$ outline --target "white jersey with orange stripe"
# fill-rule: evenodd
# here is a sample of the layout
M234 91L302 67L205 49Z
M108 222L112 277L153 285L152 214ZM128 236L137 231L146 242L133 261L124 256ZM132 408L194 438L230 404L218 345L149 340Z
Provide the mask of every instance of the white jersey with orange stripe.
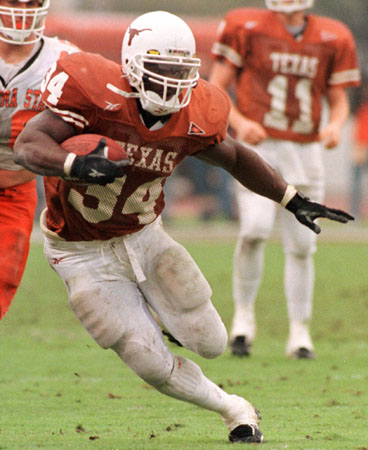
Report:
M79 51L77 47L67 42L56 38L42 37L40 47L10 79L6 80L0 74L0 169L16 171L24 168L14 163L12 148L17 137L24 127L28 120L46 108L41 99L41 83L50 66L57 60L65 55ZM0 59L0 65L6 63Z

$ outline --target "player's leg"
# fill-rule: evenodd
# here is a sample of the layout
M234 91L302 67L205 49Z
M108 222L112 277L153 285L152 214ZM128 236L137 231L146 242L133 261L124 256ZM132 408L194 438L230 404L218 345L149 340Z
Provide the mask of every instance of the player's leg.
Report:
M314 271L313 254L316 249L315 243L316 239L313 232L301 224L289 218L287 211L282 211L281 215L281 220L284 237L285 265L284 280L285 293L287 301L289 321L289 335L286 352L287 356L295 358L314 358L314 350L309 331L309 324L311 319L314 284Z
M233 289L234 311L230 336L231 353L239 355L248 355L251 351L251 346L256 334L256 325L254 305L263 274L264 256L264 250L266 242L270 235L274 222L276 211L276 204L270 200L238 186L237 197L239 214L240 228L234 255L233 270Z
M291 217L288 211L282 210L280 215L283 233L283 240L285 256L285 266L284 281L285 293L287 301L289 321L289 334L286 351L287 356L294 358L314 358L315 354L309 329L312 313L312 308L315 276L313 256L316 250L317 235ZM300 188L307 196L320 202L322 198L322 189L307 187Z
M314 268L313 255L316 250L316 241L317 235L297 221L287 210L281 209L281 219L285 257L284 285L288 308L289 322L289 336L287 344L286 353L289 357L298 358L313 358L315 355L309 329L312 312L312 308L314 285ZM320 143L298 144L289 142L283 144L282 165L282 175L308 197L317 202L322 202L324 194L324 170Z
M151 321L138 320L136 324L136 329L124 334L112 348L129 367L141 378L154 387L160 392L171 397L194 404L206 409L220 414L230 433L228 438L233 441L246 442L261 442L263 437L258 427L261 418L259 412L246 400L238 396L228 394L205 376L199 366L189 359L171 353L162 340L160 332L155 323L155 329L151 339ZM145 333L143 335L141 329L145 329Z
M175 356L173 368L169 378L163 383L159 385L155 385L156 389L165 394L180 400L186 401L216 412L220 414L230 433L228 438L233 442L262 442L263 437L258 427L261 417L257 409L243 398L235 395L230 395L223 390L205 376L199 366L192 361L181 356Z
M197 353L206 358L215 358L225 351L227 343L227 334L226 329L218 313L211 302L211 289L207 281L189 253L184 247L176 242L160 227L153 225L150 233L140 236L143 252L140 256L146 279L138 284L151 308L157 313L159 319L170 334L186 348ZM134 246L134 236L129 239L129 246ZM140 252L136 252L138 257Z
M86 329L102 348L112 348L125 363L141 378L161 392L177 399L189 402L220 414L231 433L229 439L247 442L262 442L262 433L258 430L259 415L253 406L243 398L228 394L204 376L198 365L185 358L173 355L165 344L159 328L150 313L145 300L134 281L136 274L131 266L129 258L123 258L124 248L117 249L118 244L111 248L107 245L94 249L93 245L53 243L46 239L46 254L51 265L62 277L68 289L70 303L73 310ZM82 277L75 276L81 269ZM66 247L75 248L71 253Z
M35 182L32 182L9 189L0 190L0 231L1 235L0 244L0 319L4 317L13 299L24 272L29 251L30 241L37 201Z

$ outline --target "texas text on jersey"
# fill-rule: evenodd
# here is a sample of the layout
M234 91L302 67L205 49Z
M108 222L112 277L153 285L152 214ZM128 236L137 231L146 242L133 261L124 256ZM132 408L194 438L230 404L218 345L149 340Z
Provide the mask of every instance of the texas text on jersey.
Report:
M218 89L201 79L193 92L190 104L179 112L172 115L164 127L153 131L144 125L140 116L136 100L120 94L132 91L128 81L121 76L121 66L96 55L80 53L66 57L48 71L43 88L43 99L50 109L76 128L78 132L103 134L121 143L132 160L132 165L126 169L126 175L103 187L96 185L82 185L49 177L45 178L46 195L48 199L47 228L64 239L73 241L82 240L106 239L135 232L152 222L160 215L164 206L163 187L166 179L185 156L196 153L209 145L222 141L226 135L229 104L227 97ZM68 210L63 215L59 212Z
M248 118L262 124L270 137L301 142L311 142L316 140L321 116L322 100L323 94L328 86L348 87L358 85L360 78L354 40L349 29L339 21L308 14L306 27L302 36L296 40L275 17L275 11L247 8L230 11L220 26L217 41L213 48L213 55L218 60L223 60L241 70L237 84L237 106L241 113Z

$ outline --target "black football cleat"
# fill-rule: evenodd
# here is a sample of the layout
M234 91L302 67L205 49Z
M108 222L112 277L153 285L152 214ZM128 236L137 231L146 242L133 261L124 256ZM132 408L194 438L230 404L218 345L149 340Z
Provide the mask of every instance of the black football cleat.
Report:
M259 428L255 425L240 425L230 432L229 437L229 441L232 443L263 443L263 435Z
M237 336L231 340L230 345L230 349L232 354L238 356L248 356L252 353L251 352L252 345L247 336L242 335L238 336Z
M295 351L292 357L295 359L315 359L316 357L315 352L310 349L303 347L301 347Z

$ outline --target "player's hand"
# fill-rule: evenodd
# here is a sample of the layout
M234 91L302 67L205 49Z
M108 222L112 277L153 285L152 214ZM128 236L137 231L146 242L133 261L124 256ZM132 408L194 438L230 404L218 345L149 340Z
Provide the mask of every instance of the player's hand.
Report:
M332 123L327 125L320 131L319 135L319 139L323 144L326 149L332 149L336 147L340 142L341 127Z
M321 230L319 226L313 222L318 218L325 218L342 223L346 223L355 218L341 210L333 209L318 203L312 202L308 198L297 192L293 198L287 203L285 207L294 214L298 221L302 223L316 233L319 234Z
M243 118L243 119L236 128L237 138L238 140L242 140L252 145L257 145L264 141L268 136L266 131L261 124L251 120Z
M76 156L71 167L70 174L70 178L76 178L94 184L105 185L114 181L116 178L124 176L125 173L124 168L129 165L130 159L128 158L117 161L112 161L106 158L104 152L106 145L106 140L102 138L95 149L87 155L83 156Z

